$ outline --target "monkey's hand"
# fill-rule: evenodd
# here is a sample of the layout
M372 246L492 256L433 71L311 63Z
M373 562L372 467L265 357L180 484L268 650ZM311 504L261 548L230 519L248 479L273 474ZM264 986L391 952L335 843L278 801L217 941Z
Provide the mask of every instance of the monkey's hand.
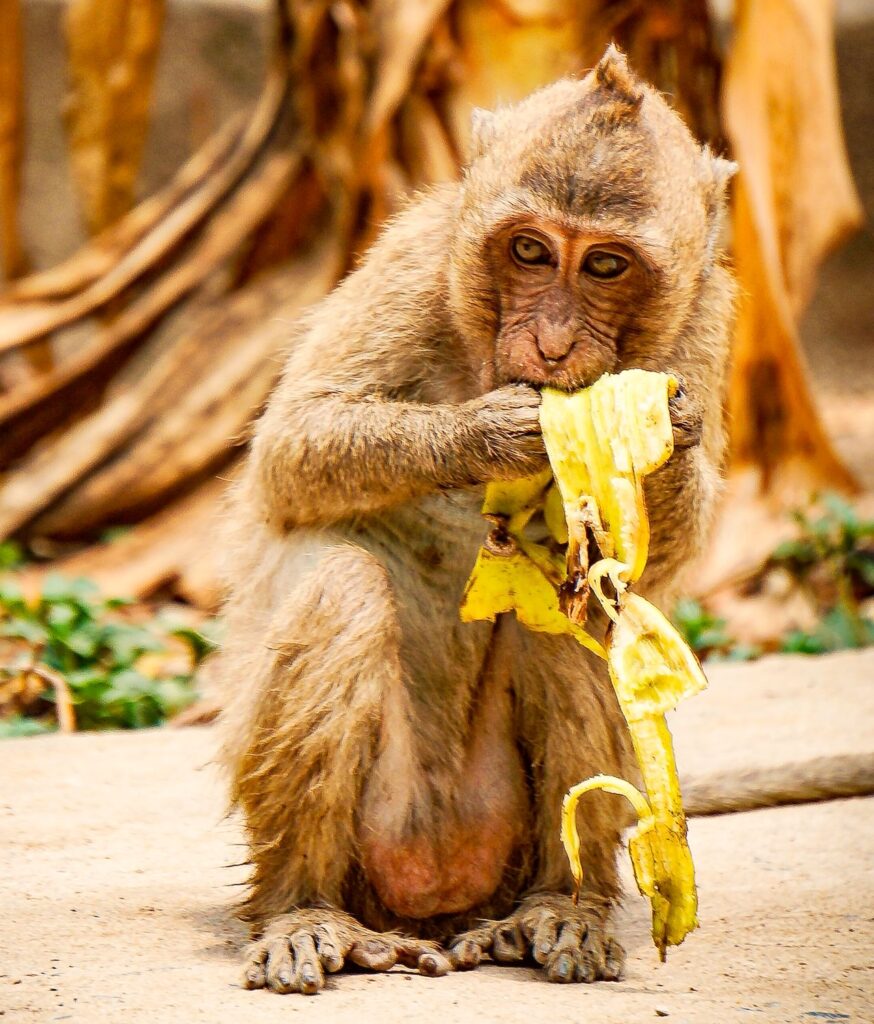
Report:
M701 402L690 395L684 381L678 376L679 384L676 392L668 401L670 417L673 428L674 449L686 449L696 446L701 442L702 436L704 411Z
M338 910L313 908L299 910L278 917L269 924L261 939L251 944L246 953L242 984L247 989L265 988L280 994L295 992L309 995L319 993L325 986L325 974L340 971L347 963L375 971L388 971L397 963L418 969L423 975L440 976L451 970L450 962L436 943L392 934L380 934L361 925L350 915Z
M484 953L501 963L519 963L531 958L543 966L549 981L560 983L618 980L621 976L625 958L625 951L609 934L606 928L607 908L603 901L581 899L578 905L573 904L570 895L545 893L527 897L511 917L459 935L450 943L450 958L457 971L477 967Z
M477 482L489 482L497 480L512 480L535 475L549 465L542 437L539 416L541 397L536 388L523 384L510 384L470 401L463 407L471 414L476 443L472 447L471 454L474 464L470 467Z

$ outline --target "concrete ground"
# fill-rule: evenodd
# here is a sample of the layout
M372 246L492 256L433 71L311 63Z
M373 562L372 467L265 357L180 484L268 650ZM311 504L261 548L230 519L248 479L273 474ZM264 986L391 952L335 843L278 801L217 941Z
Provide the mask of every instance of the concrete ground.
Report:
M648 934L648 905L635 895L628 896L617 928L629 952L627 978L619 984L548 986L534 970L493 966L433 980L398 969L387 975L338 975L318 998L247 992L238 987L238 950L246 938L230 912L245 870L226 866L242 858L238 823L223 818L222 786L211 764L216 737L211 729L165 730L129 734L75 735L6 741L0 747L0 839L4 853L0 884L0 1017L3 1022L55 1021L178 1024L299 1021L458 1022L635 1024L661 1019L692 1024L874 1022L874 798L833 801L691 821L690 839L698 871L701 927L660 966ZM679 710L673 722L680 767L690 779L728 771L741 762L763 765L804 760L845 750L874 755L874 651L819 658L770 658L749 666L713 668L711 690Z

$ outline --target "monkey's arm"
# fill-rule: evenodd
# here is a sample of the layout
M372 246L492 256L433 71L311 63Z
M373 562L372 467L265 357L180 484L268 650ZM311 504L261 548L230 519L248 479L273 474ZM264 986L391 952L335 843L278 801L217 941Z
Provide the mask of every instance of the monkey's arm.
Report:
M373 512L430 492L534 474L545 465L545 456L538 423L539 396L532 388L512 386L463 403L435 405L327 394L267 412L254 440L252 464L256 482L271 516L284 527L331 522L353 515Z
M273 521L285 527L330 522L352 515L372 512L429 492L534 473L546 465L538 419L539 396L530 387L507 387L478 398L469 361L448 321L446 267L458 194L452 185L425 195L398 217L371 250L362 265L298 324L282 377L255 432L248 475Z

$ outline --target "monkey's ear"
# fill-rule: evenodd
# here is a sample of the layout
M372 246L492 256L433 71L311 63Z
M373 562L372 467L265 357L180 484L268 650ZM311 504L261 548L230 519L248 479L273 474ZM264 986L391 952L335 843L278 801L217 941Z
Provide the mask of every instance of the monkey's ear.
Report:
M493 112L480 108L474 108L471 115L471 160L476 159L484 154L494 140L496 133L496 118Z
M705 259L707 267L711 267L717 252L724 248L726 231L727 213L726 193L729 181L738 170L738 166L735 162L719 157L713 156L708 146L704 145L703 150L704 159L712 177L711 184L705 186L709 225Z
M710 156L711 167L713 175L714 182L718 190L723 191L731 179L738 172L738 163L721 157Z
M594 70L595 77L599 87L616 94L616 98L623 100L629 105L635 107L642 102L644 93L642 85L630 69L625 55L611 42Z

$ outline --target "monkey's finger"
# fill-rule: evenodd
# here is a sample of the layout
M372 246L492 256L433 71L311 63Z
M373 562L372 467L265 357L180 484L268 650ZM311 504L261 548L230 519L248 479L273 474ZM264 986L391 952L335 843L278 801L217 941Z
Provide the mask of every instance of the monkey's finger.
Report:
M569 983L577 980L578 967L582 975L582 952L578 949L554 949L545 963L545 968L548 980L555 983Z
M267 943L267 960L266 983L268 988L275 992L284 994L294 990L295 969L288 938L283 936L272 939Z
M429 940L401 939L397 940L396 949L398 963L405 966L418 969L420 973L432 976L441 976L451 970L451 964L437 944Z
M506 385L498 390L502 399L508 399L508 404L520 408L532 407L537 408L541 402L541 392L532 385L522 382L517 382Z
M313 937L309 932L301 930L294 933L289 940L294 957L294 968L293 987L302 994L309 995L315 994L323 988L325 984L324 975Z
M495 960L505 963L519 962L524 959L526 948L525 940L516 921L508 921L496 927L492 944L492 955Z
M617 942L611 938L605 942L605 954L604 965L601 971L601 976L604 980L613 981L617 981L621 979L623 975L626 955L624 948Z
M426 976L435 977L440 977L446 975L452 968L450 960L441 952L437 950L427 950L420 955L418 959L417 966L419 973Z
M575 971L575 980L584 983L591 983L603 976L605 965L605 946L602 934L594 929L590 929L582 944L580 957L577 961Z
M555 917L544 915L534 929L533 934L529 936L529 940L533 957L541 965L545 963L556 944L558 928L558 923Z
M669 411L672 427L674 447L678 449L692 447L700 443L703 430L703 409L700 403L690 397L682 385L678 392L668 400Z
M264 943L259 942L250 946L246 951L242 979L243 987L250 990L263 988L266 983L265 961L268 952Z
M357 966L376 971L387 971L398 961L398 955L393 945L384 939L374 938L369 938L354 942L348 953L348 959Z
M687 392L687 382L685 376L674 369L670 369L669 372L676 382L676 388L672 394L669 394L669 402L683 398Z
M452 965L455 970L471 970L478 966L481 961L483 953L483 947L471 938L463 938L450 948L449 954Z
M322 967L330 973L335 973L343 968L345 955L349 952L350 943L342 943L336 929L329 925L316 925L312 931L315 938L317 951Z

